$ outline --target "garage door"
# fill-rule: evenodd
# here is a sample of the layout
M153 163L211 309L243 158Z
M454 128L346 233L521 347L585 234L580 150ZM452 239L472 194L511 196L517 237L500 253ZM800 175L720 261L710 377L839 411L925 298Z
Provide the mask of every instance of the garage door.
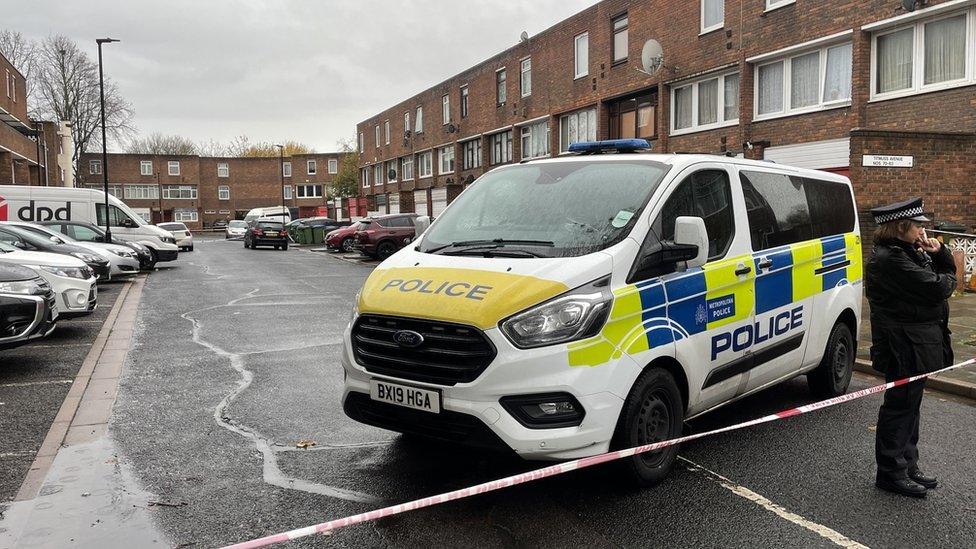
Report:
M849 167L850 151L850 138L831 140L804 143L778 147L767 148L764 153L764 158L780 164L812 169L842 168Z
M431 190L432 206L432 217L436 217L440 215L447 206L447 188L435 188Z
M414 192L415 212L421 216L428 215L427 202L427 189L423 190L419 190Z

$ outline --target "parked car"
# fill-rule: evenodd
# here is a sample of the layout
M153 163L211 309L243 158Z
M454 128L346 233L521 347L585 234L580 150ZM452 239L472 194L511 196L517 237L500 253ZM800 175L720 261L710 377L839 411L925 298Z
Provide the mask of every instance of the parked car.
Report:
M3 241L0 241L0 263L29 267L41 275L54 290L56 297L57 318L69 318L91 314L97 307L97 279L94 273L82 260L63 254L21 250Z
M249 210L244 219L245 222L250 223L262 218L272 218L276 221L284 223L288 223L292 221L291 212L287 207L278 206L272 207L260 207Z
M348 226L340 227L331 231L326 234L325 241L327 247L345 252L351 252L354 248L356 244L356 232L362 227L362 223L358 221Z
M41 237L49 239L56 243L64 243L85 248L109 261L110 271L110 279L120 276L133 275L138 273L140 264L136 253L129 247L101 242L94 243L90 242L79 242L57 231L53 228L31 223L17 222L4 222L7 224L12 225Z
M193 251L194 247L192 234L183 222L167 222L165 223L158 223L158 227L171 233L176 240L176 243L180 250L187 251Z
M288 234L282 222L277 218L259 218L251 222L244 236L244 248L254 248L261 246L272 246L276 249L288 250Z
M92 251L82 247L65 243L58 243L36 234L11 225L0 225L0 240L18 249L28 251L45 252L70 256L83 262L92 270L98 279L106 280L110 279L110 265L108 260Z
M247 229L247 223L242 220L233 220L228 222L225 231L225 239L234 239L243 238Z
M51 285L32 269L18 265L0 263L0 349L9 349L46 336L56 327L57 312L55 295Z
M105 232L102 228L87 222L75 221L47 221L39 224L49 228L80 242L93 243L105 243ZM152 270L156 264L151 249L135 241L126 241L113 236L111 244L125 246L136 252L140 270Z
M360 222L360 227L356 233L357 246L363 254L373 258L386 259L398 250L410 243L416 236L414 220L419 216L415 212L405 214L389 214L366 219Z
M213 223L212 228L216 230L223 229L225 229L228 225L228 220L218 220Z

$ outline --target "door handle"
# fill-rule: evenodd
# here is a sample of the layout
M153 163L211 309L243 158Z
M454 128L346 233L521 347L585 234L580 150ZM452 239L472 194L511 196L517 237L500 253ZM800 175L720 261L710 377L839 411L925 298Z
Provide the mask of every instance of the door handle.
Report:
M737 276L741 276L746 275L750 273L752 269L748 266L743 264L739 264L734 272Z
M767 269L773 266L773 261L770 259L763 259L757 264L758 268L763 269Z

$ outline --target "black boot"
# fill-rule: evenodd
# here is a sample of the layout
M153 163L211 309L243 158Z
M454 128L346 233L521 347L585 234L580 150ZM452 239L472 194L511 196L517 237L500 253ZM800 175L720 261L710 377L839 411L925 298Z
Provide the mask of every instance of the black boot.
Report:
M938 485L937 477L925 475L920 469L908 470L908 477L913 481L923 486L927 489L935 489Z
M925 498L927 493L927 488L908 478L893 479L886 477L878 476L876 480L876 486L883 490L901 495L918 498Z

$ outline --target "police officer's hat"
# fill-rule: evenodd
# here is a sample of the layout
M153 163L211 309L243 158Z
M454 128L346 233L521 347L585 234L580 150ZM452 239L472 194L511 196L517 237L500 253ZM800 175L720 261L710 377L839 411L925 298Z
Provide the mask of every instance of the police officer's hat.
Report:
M923 202L921 198L916 197L905 201L875 208L870 211L874 218L875 223L879 224L902 220L910 220L920 222L926 222L931 221L923 215Z

